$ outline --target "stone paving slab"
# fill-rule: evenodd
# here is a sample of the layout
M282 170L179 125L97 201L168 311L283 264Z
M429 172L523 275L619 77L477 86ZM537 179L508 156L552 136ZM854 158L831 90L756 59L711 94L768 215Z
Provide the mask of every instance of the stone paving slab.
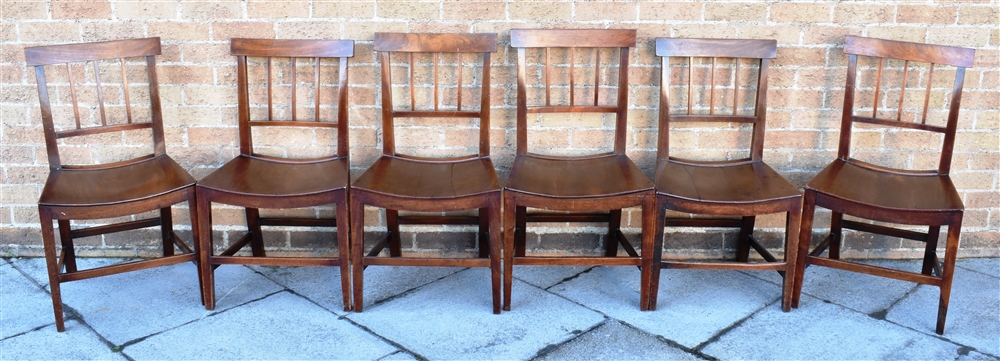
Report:
M19 271L9 264L3 263L0 267L0 339L4 339L14 335L26 332L47 325L54 325L54 318L50 295L23 275Z
M184 263L175 265L65 283L61 284L63 303L76 311L84 321L115 345L120 345L138 338L170 329L206 316L209 312L204 309L201 300L197 271L193 264ZM247 268L240 266L222 266L215 271L216 294L216 310L222 310L236 306L281 290L280 286ZM28 262L18 263L32 272L44 271L44 259L34 259ZM80 259L77 266L82 269L110 263L107 259L98 260ZM51 308L51 300L46 304ZM47 281L47 272L43 278ZM34 278L42 276L30 275Z
M10 338L0 340L0 359L7 360L127 360L121 354L116 352L96 334L89 328L73 320L66 320L66 332L57 332L53 321L50 326Z
M201 320L144 339L123 349L123 353L134 359L334 359L373 360L397 352L397 348L317 305L289 292L281 292L242 306L214 314Z
M339 269L335 267L252 267L272 280L305 297L325 308L340 315L344 315ZM462 270L462 268L448 267L405 267L376 266L365 269L364 303L366 307L451 275Z
M553 286L579 274L591 268L587 266L515 266L512 272L514 278L543 289L547 289Z
M644 312L639 309L639 293L640 273L636 267L596 267L571 280L553 287L550 291L652 334L664 337L686 347L692 348L708 340L715 334L764 307L779 309L780 287L763 280L732 271L670 270L661 271L657 310Z
M699 360L699 358L684 350L673 346L655 337L614 320L609 320L594 329L568 342L557 347L536 360L543 361L558 360Z
M976 258L974 259L961 259L956 262L956 265L961 268L971 270L996 277L1000 277L1000 258Z
M976 348L978 351L1000 357L1000 278L988 276L977 272L963 272L959 269L954 276L944 337L955 342ZM886 319L924 333L933 334L936 326L940 289L934 286L920 285L916 290L901 301L887 313Z
M870 359L881 360L953 360L960 356L961 346L896 325L878 320L852 310L808 296L803 294L799 309L786 313L775 307L765 308L700 350L707 355L721 359L775 359L838 360Z
M399 297L366 309L361 313L352 313L347 317L375 333L393 341L421 357L429 359L528 359L547 346L561 343L603 321L604 316L520 281L514 283L512 310L498 315L492 314L492 307L488 269L476 268L462 271Z
M810 266L806 270L803 280L803 294L815 297L867 314L871 314L884 311L916 287L914 283L880 277L825 267L815 266ZM915 272L920 272L920 263L915 261L875 260L873 261L857 261L860 263ZM746 272L749 274L766 279L777 284L783 281L781 276L775 272Z

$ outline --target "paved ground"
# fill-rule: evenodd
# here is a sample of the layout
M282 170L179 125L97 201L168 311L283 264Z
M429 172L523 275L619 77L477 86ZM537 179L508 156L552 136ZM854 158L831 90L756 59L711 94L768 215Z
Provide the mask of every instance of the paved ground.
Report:
M330 268L291 268L222 266L216 271L218 299L216 311L207 311L200 305L195 266L188 264L63 284L67 332L55 332L43 259L4 259L0 261L0 359L368 359L389 360L444 359L926 359L998 360L1000 353L1000 259L967 259L959 261L946 333L940 337L933 333L939 291L935 288L816 267L808 268L801 307L789 313L780 312L778 274L679 270L662 270L658 311L639 312L638 271L635 267L516 267L512 311L491 315L488 271L481 269L408 268L371 267L366 271L365 308L363 313L342 312L337 270ZM920 267L915 261L883 261L874 263L913 270ZM116 260L90 259L81 261L81 267L105 264Z

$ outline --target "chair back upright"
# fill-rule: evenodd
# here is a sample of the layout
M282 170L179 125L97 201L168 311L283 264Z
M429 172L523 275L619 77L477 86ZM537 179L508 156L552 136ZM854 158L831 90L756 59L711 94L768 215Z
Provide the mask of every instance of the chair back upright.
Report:
M126 165L166 154L155 57L161 54L160 38L146 38L79 44L71 44L25 48L26 65L35 69L46 147L50 169L90 168L95 169ZM60 155L59 139L142 129L149 129L152 134L152 154L104 164L66 165ZM69 110L64 103L68 97L74 121L72 126L56 126L56 114L63 116ZM65 81L50 81L46 76L47 65L56 74L65 76ZM137 88L144 81L148 87L148 93L144 94ZM140 103L144 95L148 99L148 109ZM134 57L142 59L145 63L133 61ZM146 79L135 79L144 74Z
M656 55L661 57L661 76L659 118L658 161L670 160L670 126L672 122L704 122L717 124L748 123L753 126L748 158L735 160L731 162L762 161L767 106L768 70L771 59L776 57L776 40L665 38L657 38L656 43ZM686 58L687 70L687 83L680 86L688 88L686 92L680 91L678 98L686 97L686 112L672 115L670 94L673 87L671 80L671 58ZM717 77L720 58L732 72L723 72L723 85L718 85ZM696 63L696 58L711 59L711 66ZM744 69L747 85L741 88L741 69ZM720 98L730 97L731 101L716 101ZM702 92L706 87L708 92L707 99ZM674 99L679 104L682 99ZM748 94L741 98L743 92Z
M628 80L629 48L636 46L636 30L632 29L512 29L511 34L511 46L517 49L517 105L516 150L517 154L528 154L527 121L528 114L549 113L615 113L613 154L625 154L628 101ZM600 104L602 80L601 48L619 48L618 80L617 91L613 104ZM594 48L596 53L594 62L593 99L578 100L575 93L578 88L575 66L576 49ZM544 83L544 104L528 105L527 87L528 49L543 49L544 70L542 75ZM553 104L553 74L557 72L551 61L552 48L566 48L568 52L568 78L569 98L567 104Z
M854 162L863 166L895 172L901 171L910 174L947 175L950 170L965 72L973 64L975 49L887 40L852 36L846 36L844 50L848 57L848 64L838 156L841 160ZM895 169L867 164L851 158L851 140L854 123L864 123L875 126L909 129L943 134L939 164L936 170L917 172ZM858 83L858 56L876 58L878 63L874 76L873 103L870 114L860 114L855 108L861 87ZM955 66L954 80L950 89L950 97L943 97L948 107L945 125L928 124L929 110L933 104L943 101L934 97L935 92L947 92L949 88L935 88L934 76L950 76L949 72L940 71L935 65ZM914 99L920 110L915 112L907 112L906 93L912 67L915 71L918 84L924 88L923 96ZM887 66L894 72L901 72L899 88L890 88L882 85L883 73ZM885 92L885 108L896 106L896 111L880 116L878 108ZM889 91L897 94L898 100L889 105ZM903 61L902 69L889 63L893 59ZM910 62L927 63L927 67L913 67Z
M318 129L327 129L336 132L337 147L335 153L308 159L292 159L283 157L279 160L288 162L323 161L338 158L347 158L349 154L348 119L348 58L354 56L354 40L311 40L251 39L233 38L231 42L230 54L236 56L238 84L238 115L240 150L241 155L278 160L279 157L266 156L254 151L253 129L278 127L315 128L317 136L324 133ZM323 74L336 70L336 89L329 89L332 84ZM311 69L301 70L299 63L311 63ZM270 137L268 142L280 142L280 137ZM262 78L251 80L251 75ZM299 100L303 96L311 99ZM259 104L254 101L263 98Z
M490 80L491 54L497 50L497 35L492 33L454 34L405 33L376 33L374 39L374 50L378 52L381 68L383 156L414 157L397 153L395 138L395 118L477 118L479 122L478 153L464 158L479 157L489 157L490 153ZM464 67L476 68L465 63L466 53L481 54L482 58L480 81L481 91L479 109L469 109L463 105L463 89L466 85L463 80ZM403 53L407 62L408 78L409 109L401 108L397 110L394 100L391 57L392 53ZM420 65L415 56L419 54L430 55L432 66L430 77L432 92L430 105L418 104L416 90L425 84L418 84L418 76L421 80L428 74L417 74L416 68ZM446 99L441 93L453 89L455 93L454 104L444 104ZM454 77L439 75L441 68L454 64ZM448 80L454 81L454 85L444 84Z

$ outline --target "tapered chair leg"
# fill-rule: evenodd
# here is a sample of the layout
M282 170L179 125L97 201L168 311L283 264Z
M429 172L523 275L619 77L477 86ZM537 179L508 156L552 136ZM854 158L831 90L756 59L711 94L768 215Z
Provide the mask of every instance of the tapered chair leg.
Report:
M211 202L198 197L196 204L197 210L197 219L198 245L199 273L202 290L202 300L206 310L214 310L215 306L214 289L214 270L211 260L214 250L212 234L211 206Z
M489 236L489 252L491 276L493 311L494 314L501 314L501 248L504 243L502 232L497 231L491 232L487 231ZM502 219L502 213L500 208L501 200L500 191L492 198L490 203L494 205L487 208L488 212L488 216L489 228L495 230L501 230L503 226Z
M349 311L353 309L352 298L352 290L350 280L350 267L351 253L350 236L349 232L351 220L345 192L343 199L336 204L337 234L338 256L343 304L344 311Z
M665 243L664 236L664 232L666 212L666 203L658 196L655 204L654 225L654 229L653 262L654 265L661 265L663 248ZM652 273L649 303L648 310L656 310L658 302L658 292L661 269L658 266L656 271Z
M515 230L520 226L516 209L522 207L515 207L515 202L514 195L510 192L505 192L503 199L504 204L503 211L503 230L502 234L503 240L503 305L502 309L509 312L511 305L512 278L513 257L515 253L515 245L516 239Z
M792 294L791 307L795 309L799 307L803 283L804 274L807 264L807 258L811 242L812 226L815 208L815 193L807 189L803 196L803 205L801 213L801 217L798 241L798 248L796 256L794 279L793 281L794 289Z
M944 332L952 285L961 229L962 219L962 213L959 213L953 217L952 223L948 225L948 229L944 262L942 269L939 306L936 328L936 333L940 335Z
M351 255L353 291L353 309L357 312L362 312L364 304L363 297L364 242L364 204L352 200L350 207L350 215L351 225L350 229Z
M655 218L658 213L655 206L655 197L649 196L642 201L642 213L641 260L640 305L640 311L649 311L652 298L651 293L654 287L652 284L653 275L659 273L659 262L653 263L655 251L654 247L656 243L655 240L657 233L654 228L656 222Z
M789 312L793 304L793 294L795 290L798 256L800 235L799 228L801 224L802 211L797 207L787 213L786 220L785 257L786 267L783 275L782 304L782 311Z
M61 293L59 277L60 271L58 264L58 254L56 251L55 236L52 224L53 220L48 211L40 209L40 220L46 264L49 278L49 288L52 301L56 327L58 332L65 332L63 309L61 299Z

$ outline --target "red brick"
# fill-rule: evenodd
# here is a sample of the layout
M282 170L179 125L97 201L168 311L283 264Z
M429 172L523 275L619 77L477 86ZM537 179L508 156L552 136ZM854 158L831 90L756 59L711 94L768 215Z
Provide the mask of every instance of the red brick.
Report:
M64 1L59 0L51 2L52 19L111 19L111 6L109 1L105 0L72 0Z
M639 14L640 20L702 20L702 14L703 4L696 2L658 2L640 2Z

